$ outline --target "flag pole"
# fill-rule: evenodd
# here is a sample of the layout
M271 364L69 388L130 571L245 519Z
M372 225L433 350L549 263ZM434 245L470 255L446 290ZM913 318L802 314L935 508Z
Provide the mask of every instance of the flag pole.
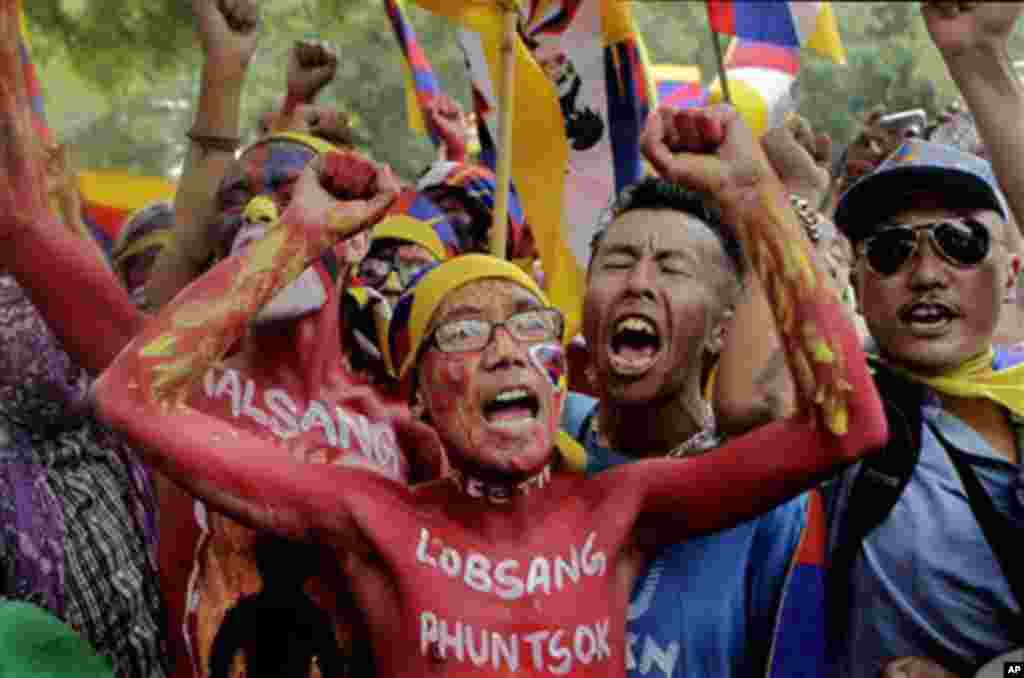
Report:
M509 205L511 176L512 123L515 65L515 50L518 33L518 8L514 0L499 0L499 4L504 14L504 23L501 44L502 77L499 86L499 137L497 147L496 180L496 193L492 223L489 239L491 255L505 260L507 253L508 209Z
M724 98L727 103L732 104L732 100L725 67L723 52L721 44L721 35L712 29L711 32L720 82L722 87L722 91Z

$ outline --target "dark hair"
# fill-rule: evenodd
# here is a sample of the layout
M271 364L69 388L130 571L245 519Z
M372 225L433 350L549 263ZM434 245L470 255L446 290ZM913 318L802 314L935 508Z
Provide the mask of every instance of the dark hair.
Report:
M742 283L746 268L746 261L742 247L732 227L723 222L719 211L707 197L701 193L669 182L655 176L649 176L623 190L608 210L607 217L595 234L591 242L591 254L595 253L602 243L609 225L620 216L634 210L673 210L693 217L701 221L718 239L738 279Z

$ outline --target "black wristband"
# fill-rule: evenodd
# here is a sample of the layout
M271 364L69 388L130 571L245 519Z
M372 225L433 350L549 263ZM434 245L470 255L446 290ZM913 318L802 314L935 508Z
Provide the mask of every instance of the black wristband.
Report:
M190 130L186 135L192 142L200 146L204 149L231 153L235 152L238 148L240 144L240 138L198 134L194 130Z

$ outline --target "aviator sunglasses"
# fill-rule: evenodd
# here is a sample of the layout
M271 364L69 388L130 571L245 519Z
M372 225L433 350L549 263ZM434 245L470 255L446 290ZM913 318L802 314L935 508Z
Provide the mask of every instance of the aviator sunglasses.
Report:
M936 252L950 264L962 268L974 266L985 260L991 250L992 238L986 225L975 219L965 218L948 220L911 226L901 225L888 226L876 234L863 240L859 247L861 255L865 257L870 268L879 275L890 276L898 272L920 247L922 234L926 234Z

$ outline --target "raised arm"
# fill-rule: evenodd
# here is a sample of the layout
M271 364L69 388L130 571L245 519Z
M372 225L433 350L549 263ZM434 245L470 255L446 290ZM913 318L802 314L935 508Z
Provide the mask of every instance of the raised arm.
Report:
M1024 167L1020 160L1024 155L1024 90L1013 66L1008 49L1009 38L1024 6L1021 2L976 2L970 3L922 2L922 13L933 41L939 50L975 121L996 175L1019 225L1024 227Z
M80 238L83 247L87 247L106 264L110 265L106 255L96 238L81 216L83 208L78 174L71 157L71 152L67 144L58 144L47 149L47 164L48 186L52 205L56 205L59 217L63 220L65 227L74 235Z
M174 198L175 228L171 245L163 249L154 266L146 287L147 297L156 308L166 303L198 275L211 256L213 244L207 240L206 225L213 211L215 195L221 181L234 159L234 152L239 144L241 95L248 64L257 46L259 15L255 0L191 0L204 57L198 103L183 172Z
M368 486L364 471L331 471L297 463L277 445L188 406L187 401L199 381L242 335L257 312L335 240L351 235L381 216L398 190L389 169L379 169L357 154L332 153L311 163L297 184L294 202L276 226L263 238L235 256L226 259L188 287L151 320L95 384L93 395L101 416L143 451L154 466L221 510L253 526L268 529L290 537L305 537L312 528L342 529L344 521L338 496L348 485ZM345 202L335 201L320 184L325 181Z
M440 92L435 99L428 112L430 118L428 122L434 129L441 140L440 159L453 162L465 162L467 150L466 135L466 116L460 105L446 94Z
M745 295L738 305L720 355L718 372L713 395L714 412L721 431L730 436L744 433L755 427L790 415L793 411L794 388L776 328L770 305L755 271L749 270L745 283ZM827 191L830 176L822 160L829 155L831 143L827 135L815 135L807 120L796 117L786 126L770 130L761 138L761 145L769 162L789 195L797 195L812 205L820 205Z
M792 414L794 389L782 346L775 329L772 311L758 278L750 271L745 281L743 297L738 303L721 351L712 396L713 411L720 431L727 436L737 435Z
M796 389L796 414L789 419L757 429L708 454L683 461L659 460L623 466L624 486L638 490L642 520L657 526L657 540L676 541L690 535L725 528L757 515L816 483L829 473L884 444L888 434L883 409L866 364L856 332L823 273L816 264L780 182L761 149L737 114L730 107L717 107L708 111L655 111L642 138L645 152L652 165L667 179L707 191L720 203L726 222L734 225L770 303Z
M19 43L17 3L0 4L0 127L5 132L0 137L0 267L15 276L72 358L87 369L96 372L106 367L139 328L141 319L120 283L95 249L59 221L50 208L48 199L45 152L32 126L30 103L17 49Z

